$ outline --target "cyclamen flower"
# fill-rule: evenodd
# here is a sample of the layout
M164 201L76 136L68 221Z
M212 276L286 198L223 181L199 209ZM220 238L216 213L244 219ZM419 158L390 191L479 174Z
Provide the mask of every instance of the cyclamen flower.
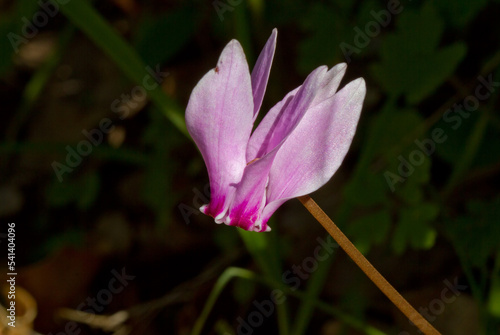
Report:
M302 85L290 92L268 112L252 134L252 129L262 103L275 50L277 33L274 29L259 57L251 74L242 48L237 40L230 41L224 49L215 68L211 70L201 79L193 90L186 111L187 128L203 156L209 174L211 194L210 203L199 208L202 212L213 217L216 223L223 223L253 231L271 231L267 223L272 214L287 200L314 192L331 178L342 162L352 141L359 118L366 90L364 80L360 77L337 91L346 70L346 64L340 64L328 70L326 66L318 67L307 77Z

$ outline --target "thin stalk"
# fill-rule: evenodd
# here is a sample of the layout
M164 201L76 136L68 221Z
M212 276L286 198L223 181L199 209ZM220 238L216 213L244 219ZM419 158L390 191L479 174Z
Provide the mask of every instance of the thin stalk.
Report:
M418 327L420 331L427 335L440 335L440 333L408 303L394 287L383 277L352 243L317 204L312 198L306 195L298 198L308 211L313 215L335 240L349 256L361 269L369 278L394 304L412 323Z
M287 295L292 296L298 299L303 300L309 299L308 294L305 292L291 288L282 284L281 282L268 277L264 277L246 269L234 267L230 267L221 274L214 286L210 294L200 315L196 321L190 335L197 335L201 334L209 315L222 291L232 278L239 278L259 283L267 286L272 289L278 287ZM351 327L367 335L384 335L386 334L376 328L362 322L350 315L346 314L326 303L314 298L312 301L317 308L327 313L337 317ZM275 305L279 306L280 304Z

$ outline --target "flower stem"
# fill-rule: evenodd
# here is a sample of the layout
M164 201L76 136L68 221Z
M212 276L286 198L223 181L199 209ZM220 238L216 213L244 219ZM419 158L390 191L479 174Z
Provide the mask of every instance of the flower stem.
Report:
M312 198L306 195L298 198L308 211L313 215L349 256L361 269L369 278L394 304L412 323L418 327L420 331L427 335L440 335L440 333L408 303L394 287L383 277L352 243L326 214L316 203Z

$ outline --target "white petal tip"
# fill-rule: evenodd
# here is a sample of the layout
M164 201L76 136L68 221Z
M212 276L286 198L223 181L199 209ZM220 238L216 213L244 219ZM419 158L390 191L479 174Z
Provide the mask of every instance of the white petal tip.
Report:
M225 212L223 212L221 213L214 218L215 222L219 224L224 222L225 224L224 215L225 217Z
M262 230L262 225L261 223L259 224L254 226L252 230L252 231L259 232L270 232L271 230L271 228L270 227L266 225L265 230Z

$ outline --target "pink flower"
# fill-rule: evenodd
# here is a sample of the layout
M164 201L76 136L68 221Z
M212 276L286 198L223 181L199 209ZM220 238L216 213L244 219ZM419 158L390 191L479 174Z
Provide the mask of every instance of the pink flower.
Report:
M317 67L306 79L303 84L289 93L271 109L252 133L253 125L262 103L275 50L277 33L274 29L259 57L251 75L243 50L238 41L232 39L223 50L216 67L208 72L193 89L186 111L187 128L202 154L209 173L211 193L210 203L199 208L202 212L213 217L216 223L223 223L253 231L271 231L267 224L271 215L287 200L313 192L328 182L343 161L354 136L366 90L364 80L360 78L353 81L338 91L339 84L346 70L346 64L340 64L328 70L326 66Z

